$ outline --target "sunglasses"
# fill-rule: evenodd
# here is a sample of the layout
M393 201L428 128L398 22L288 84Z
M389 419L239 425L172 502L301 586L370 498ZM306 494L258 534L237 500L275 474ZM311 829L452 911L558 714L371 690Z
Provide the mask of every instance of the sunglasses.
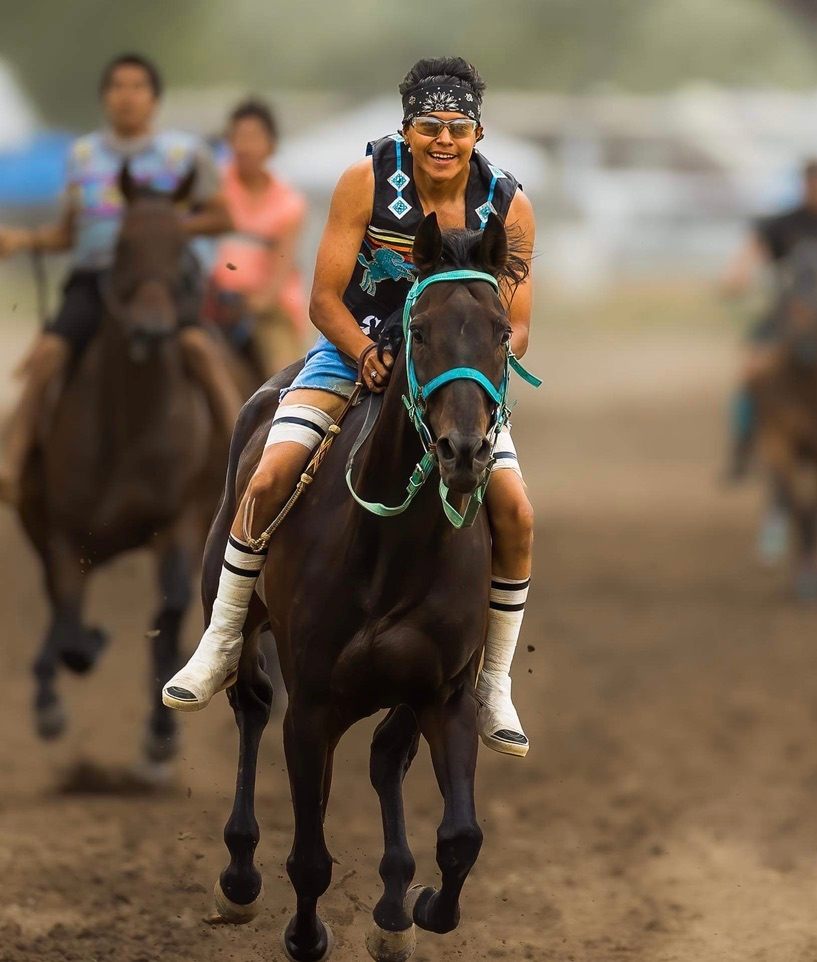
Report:
M449 121L444 121L438 118L429 116L419 116L411 119L410 124L421 135L435 138L439 137L445 127L447 128L453 139L463 139L472 135L478 126L478 121L467 118L459 118Z

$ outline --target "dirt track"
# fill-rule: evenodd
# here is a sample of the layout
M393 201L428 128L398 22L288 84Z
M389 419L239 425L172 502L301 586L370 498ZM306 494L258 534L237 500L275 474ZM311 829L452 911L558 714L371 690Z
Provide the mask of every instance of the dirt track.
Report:
M515 432L539 514L535 587L515 672L518 701L534 747L526 762L481 753L478 804L487 841L466 889L460 930L442 939L420 932L418 960L558 960L562 962L813 962L817 957L817 675L814 671L817 613L787 601L783 574L760 571L751 555L755 492L725 496L713 482L721 441L721 392L731 369L730 337L672 328L601 333L585 325L557 335L555 325L540 337L536 363L549 380L540 398L525 392ZM4 622L0 826L0 958L3 962L279 960L278 934L294 903L282 866L292 834L278 722L265 737L258 803L267 902L257 921L241 929L208 926L209 891L226 857L220 834L228 811L235 769L235 733L225 700L184 721L185 746L175 791L157 796L65 792L64 771L85 758L114 771L137 757L144 713L145 631L152 604L148 560L137 556L118 563L94 584L92 609L116 639L94 677L64 681L73 727L61 744L44 748L31 734L27 667L45 622L34 561L7 514L0 517ZM367 775L367 725L363 725L341 745L328 826L329 845L339 863L322 911L338 935L337 962L364 960L363 935L378 888L379 816ZM440 806L424 753L407 782L410 835L421 881L434 880L433 847Z

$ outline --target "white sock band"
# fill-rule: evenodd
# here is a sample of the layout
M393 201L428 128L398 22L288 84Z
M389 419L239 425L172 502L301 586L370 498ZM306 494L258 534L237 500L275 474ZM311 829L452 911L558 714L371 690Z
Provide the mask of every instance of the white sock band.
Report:
M529 588L530 578L520 581L492 576L488 625L483 670L509 675L524 615L524 610Z
M230 535L225 553L211 625L216 621L216 614L219 610L219 603L246 609L252 596L258 576L266 560L266 553L260 554L255 553L243 542Z
M330 415L316 407L304 404L280 405L274 416L265 446L283 442L294 442L302 445L310 451L315 449L327 433L334 420Z

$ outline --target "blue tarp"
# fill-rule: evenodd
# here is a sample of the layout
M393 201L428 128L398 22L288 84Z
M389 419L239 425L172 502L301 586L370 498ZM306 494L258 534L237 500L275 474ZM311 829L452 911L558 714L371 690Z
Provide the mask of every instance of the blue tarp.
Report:
M57 202L63 187L67 155L73 136L65 132L51 132L38 133L25 146L0 152L0 205L5 207L43 205Z

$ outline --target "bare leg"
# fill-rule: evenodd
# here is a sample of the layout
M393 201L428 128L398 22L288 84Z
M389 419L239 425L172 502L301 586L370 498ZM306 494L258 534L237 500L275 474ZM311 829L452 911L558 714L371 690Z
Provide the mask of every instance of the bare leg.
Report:
M251 607L237 680L228 693L240 734L238 772L233 809L224 831L224 840L230 852L230 863L221 874L215 888L216 910L223 920L236 924L248 922L257 914L262 894L262 878L254 864L254 855L260 836L254 808L258 751L262 734L269 718L273 695L272 687L260 663L258 650L259 628L266 614L261 603L256 597Z
M415 939L411 918L406 914L404 905L408 887L414 876L415 864L406 835L402 791L403 780L417 752L419 737L419 728L413 711L408 706L397 706L376 729L372 744L370 767L371 780L380 800L384 838L384 854L380 864L380 874L384 884L384 892L373 913L375 925L367 937L367 947L372 957L380 962L402 962L413 954Z
M287 864L287 871L297 896L297 910L284 932L284 947L289 957L297 962L321 962L329 956L332 948L331 932L317 914L317 901L330 885L332 870L332 858L326 847L323 824L326 802L324 793L331 746L335 741L329 730L328 710L307 704L295 694L290 702L284 722L284 742L295 816L295 836Z
M23 469L34 442L36 431L42 416L49 391L64 370L70 356L70 346L61 336L46 333L40 336L25 364L25 382L20 399L9 419L0 466L0 499L13 504L18 502L20 493L19 487Z
M436 777L444 799L444 815L437 834L437 862L441 870L442 882L439 892L429 888L414 887L409 894L409 908L413 903L413 919L422 928L442 934L453 930L459 923L459 897L465 881L479 854L483 836L476 817L474 798L474 784L477 752L476 703L464 687L452 697L447 704L428 709L420 714L420 727L429 744Z
M495 751L518 756L526 755L529 745L511 698L511 666L521 628L530 579L533 535L533 512L527 497L523 480L514 470L504 469L492 473L487 500L492 537L492 580L484 661L476 691L480 705L479 730L483 742Z

